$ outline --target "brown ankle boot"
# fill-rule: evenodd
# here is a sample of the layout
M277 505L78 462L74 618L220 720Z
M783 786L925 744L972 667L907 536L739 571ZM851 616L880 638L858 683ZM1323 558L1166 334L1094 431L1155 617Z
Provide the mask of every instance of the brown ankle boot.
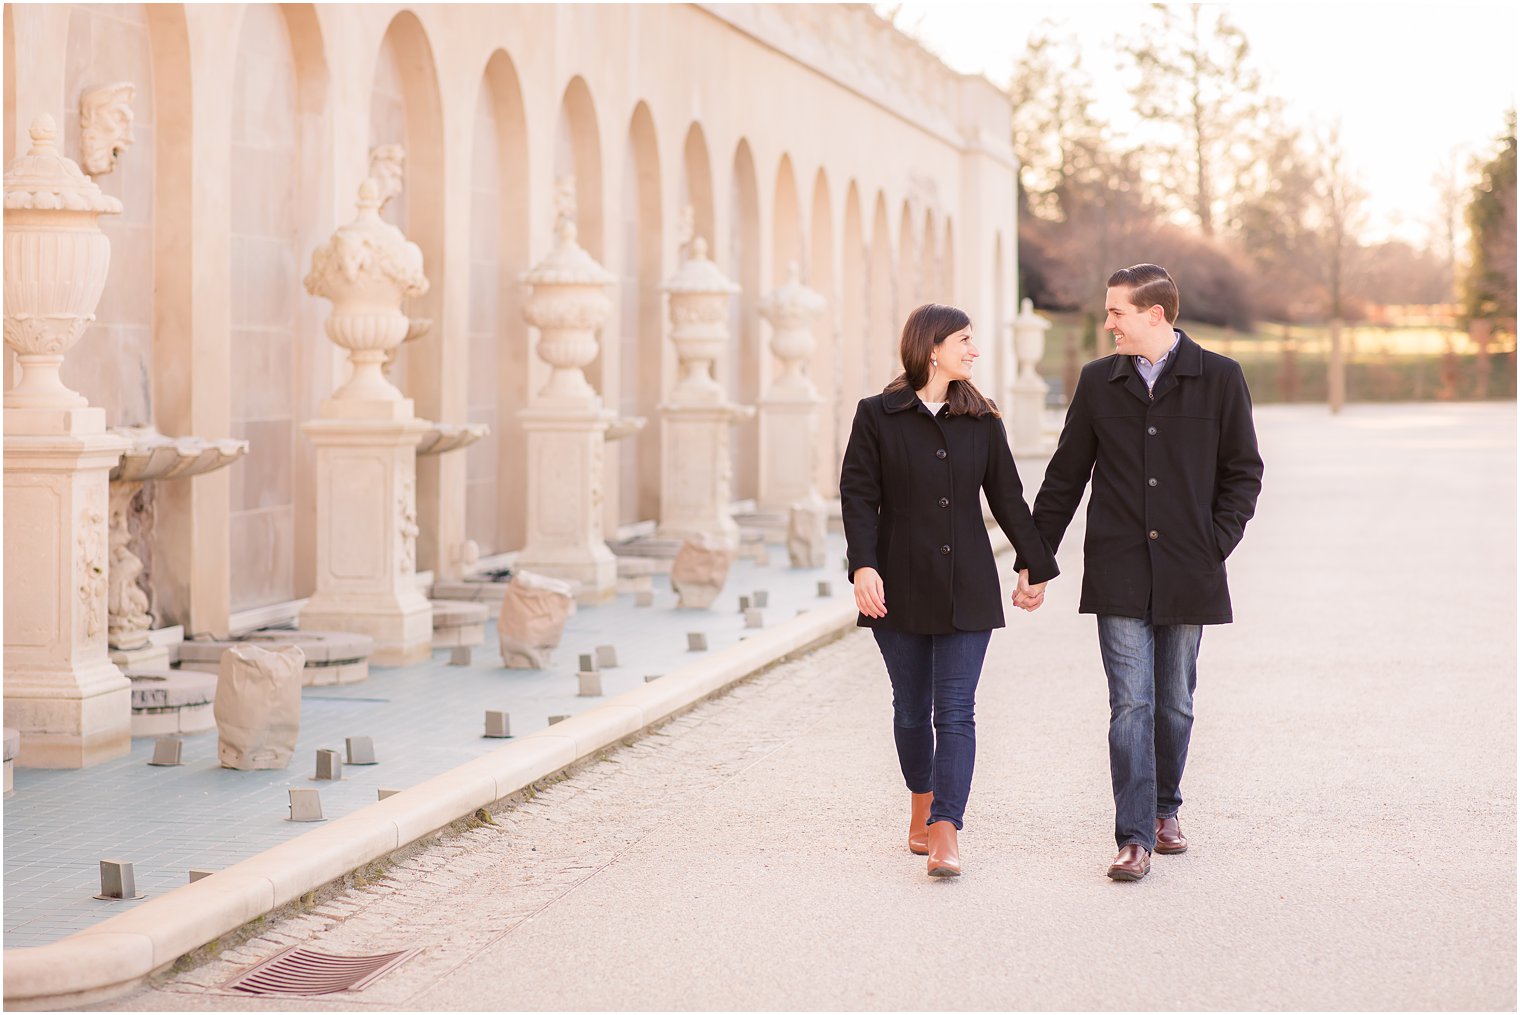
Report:
M952 877L961 875L961 870L958 849L958 831L953 823L942 819L928 826L928 856L927 873L933 877Z
M927 821L933 801L933 792L911 794L911 811L908 841L910 852L917 855L926 855L928 851L928 834Z

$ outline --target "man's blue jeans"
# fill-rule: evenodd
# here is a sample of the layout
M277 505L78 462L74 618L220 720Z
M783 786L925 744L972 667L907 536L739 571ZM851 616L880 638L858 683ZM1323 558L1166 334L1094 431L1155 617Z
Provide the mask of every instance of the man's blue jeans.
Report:
M912 634L881 627L873 629L893 686L894 736L903 777L911 793L935 793L928 823L948 821L961 830L974 767L975 745L974 697L991 631L980 631L930 635Z
M1196 684L1196 663L1202 632L1200 625L1152 625L1149 614L1143 619L1101 615L1097 617L1100 648L1108 681L1110 706L1109 751L1116 816L1115 829L1117 845L1137 844L1149 852L1155 849L1155 818L1174 816L1182 804L1180 784L1186 762L1193 719L1193 694Z

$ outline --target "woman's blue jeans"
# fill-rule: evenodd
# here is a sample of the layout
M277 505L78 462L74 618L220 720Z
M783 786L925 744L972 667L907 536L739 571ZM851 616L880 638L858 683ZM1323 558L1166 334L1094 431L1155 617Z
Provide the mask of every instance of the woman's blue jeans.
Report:
M879 626L873 630L893 686L894 736L902 773L910 792L935 794L928 822L948 821L961 830L972 777L975 754L975 694L991 632L980 631L930 635L906 633Z

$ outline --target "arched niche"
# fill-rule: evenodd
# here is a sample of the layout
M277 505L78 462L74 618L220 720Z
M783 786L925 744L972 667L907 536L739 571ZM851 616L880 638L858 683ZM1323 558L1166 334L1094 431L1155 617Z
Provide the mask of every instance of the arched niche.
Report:
M524 542L526 470L523 433L516 413L527 403L530 348L519 275L530 268L531 212L528 163L529 147L525 107L517 70L505 50L495 50L487 61L476 95L471 144L469 362L466 398L468 421L488 424L491 434L466 449L465 537L475 541L482 555L520 547Z
M872 217L867 289L868 324L865 354L868 383L879 388L900 370L897 347L902 321L896 319L894 304L893 256L886 196L878 191Z
M761 295L760 218L758 184L753 154L747 140L741 139L734 154L730 191L728 263L724 269L742 289L732 302L731 330L737 353L729 358L727 387L739 404L756 405L761 395L766 356L760 345L757 307ZM758 428L751 423L741 423L736 430L734 469L734 492L737 499L751 499L758 494Z
M809 286L825 298L825 311L814 322L815 350L810 371L822 399L817 433L819 445L815 457L817 488L827 496L837 495L839 465L842 455L834 422L843 394L839 387L838 359L840 348L837 339L840 317L838 288L835 281L836 275L835 233L829 184L825 169L819 168L812 190L806 281Z
M322 166L322 128L327 78L319 26L312 6L304 5L247 5L243 10L233 67L228 169L229 345L230 436L250 441L249 455L229 472L229 607L232 613L291 600L311 592L315 517L314 453L298 426L317 412L319 396L311 337L322 333L322 303L304 293L301 282L306 254L322 240L317 205Z
M626 415L644 416L648 422L643 431L618 443L621 497L621 525L660 517L660 432L657 409L666 386L661 293L665 247L661 169L657 133L648 104L640 100L630 119L623 162L621 250L622 275L618 293L621 321L621 411Z
M958 287L956 271L954 228L952 219L947 216L945 224L941 263L942 267L942 287L945 294L945 302L958 305Z
M867 255L861 199L858 184L852 180L847 189L844 207L840 296L841 325L839 348L837 389L840 393L836 406L836 446L842 448L846 446L857 400L882 386L872 387L867 375Z
M390 371L391 378L414 403L419 417L439 420L443 403L442 334L446 326L442 319L446 269L445 247L443 118L436 62L425 28L415 13L402 9L391 21L381 43L371 92L369 150L385 144L401 144L405 150L403 193L389 202L381 213L420 247L430 288L424 295L408 300L404 309L411 318L432 320L433 327L401 348ZM439 455L418 459L416 496L419 533L416 566L421 571L438 566Z
M682 169L680 183L678 211L688 206L692 209L694 234L703 237L708 241L709 250L716 254L715 215L711 161L705 133L700 124L694 122L689 126L683 145Z
M801 267L806 264L806 258L801 211L793 165L789 155L782 155L776 174L772 214L773 235L772 252L771 285L777 287L786 283L788 264L795 261Z
M894 290L894 311L892 317L899 331L909 314L918 304L916 297L922 286L919 271L921 262L917 248L918 243L912 210L907 200L902 203L898 229L898 241Z
M606 264L601 141L596 110L589 87L584 78L576 76L569 81L563 93L557 122L554 173L556 180L571 175L575 180L577 241L598 263ZM607 394L603 371L608 358L606 349L602 346L600 355L583 369L588 381L599 393Z
M942 294L943 288L940 278L939 268L938 231L933 210L928 208L925 213L920 246L921 261L918 274L918 294L914 302L916 306L931 302L938 303L947 303Z

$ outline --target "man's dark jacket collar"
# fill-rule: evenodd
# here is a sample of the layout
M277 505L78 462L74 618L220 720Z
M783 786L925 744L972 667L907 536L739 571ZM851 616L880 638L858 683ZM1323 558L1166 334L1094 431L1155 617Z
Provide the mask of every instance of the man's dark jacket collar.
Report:
M1179 328L1175 330L1178 336L1176 351L1166 365L1161 376L1157 378L1153 390L1148 393L1143 379L1135 368L1132 355L1114 355L1108 380L1124 380L1129 391L1142 401L1149 403L1159 399L1177 385L1176 377L1198 376L1202 374L1203 350Z

